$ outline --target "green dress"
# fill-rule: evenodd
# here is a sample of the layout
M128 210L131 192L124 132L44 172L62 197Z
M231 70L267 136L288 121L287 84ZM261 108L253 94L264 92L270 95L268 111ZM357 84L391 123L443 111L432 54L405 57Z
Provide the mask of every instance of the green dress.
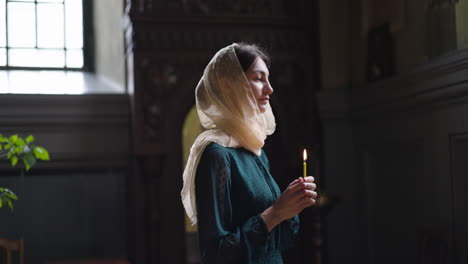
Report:
M282 223L269 232L260 214L277 200L281 193L276 183L270 174L268 160L264 152L259 157L244 148L227 148L215 143L211 143L204 150L197 169L195 182L198 226L198 239L200 255L203 263L266 263L270 264L283 263L282 256L282 251L292 246L293 240L299 229L299 221L297 216Z

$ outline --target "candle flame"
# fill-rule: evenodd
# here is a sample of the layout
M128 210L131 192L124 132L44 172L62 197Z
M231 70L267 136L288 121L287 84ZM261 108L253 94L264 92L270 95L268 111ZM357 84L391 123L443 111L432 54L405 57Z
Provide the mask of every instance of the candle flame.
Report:
M304 149L303 156L303 160L306 161L307 159L307 153L306 149Z

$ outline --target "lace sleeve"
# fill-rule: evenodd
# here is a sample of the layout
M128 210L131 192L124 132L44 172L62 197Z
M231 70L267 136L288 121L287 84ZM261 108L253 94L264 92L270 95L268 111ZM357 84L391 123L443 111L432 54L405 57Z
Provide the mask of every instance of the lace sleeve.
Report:
M281 246L281 250L283 251L292 247L295 239L299 231L299 218L296 214L296 216L283 222L280 224L281 228L281 242L280 240Z
M254 247L267 239L269 233L265 224L260 215L256 215L249 218L239 226L235 226L232 222L231 185L231 176L230 161L228 156L222 147L218 148L209 148L205 149L197 169L196 178L196 197L197 207L199 247L203 263L244 263L244 260L250 258Z

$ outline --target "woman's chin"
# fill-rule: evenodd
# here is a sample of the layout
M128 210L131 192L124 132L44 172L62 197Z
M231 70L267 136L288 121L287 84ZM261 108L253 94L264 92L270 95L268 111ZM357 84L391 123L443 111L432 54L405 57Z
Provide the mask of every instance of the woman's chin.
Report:
M261 113L265 113L267 109L267 105L259 105L258 108L259 106L259 110Z

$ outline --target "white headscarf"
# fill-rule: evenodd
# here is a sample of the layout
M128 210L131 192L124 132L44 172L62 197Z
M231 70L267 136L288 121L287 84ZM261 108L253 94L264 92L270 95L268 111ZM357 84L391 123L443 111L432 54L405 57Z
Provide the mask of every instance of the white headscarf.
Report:
M197 166L205 148L213 141L225 147L243 147L260 157L265 138L274 132L276 126L274 116L269 104L267 110L262 114L258 108L256 99L235 53L235 47L239 45L235 43L218 51L206 67L203 75L195 90L197 111L203 127L209 129L198 136L191 148L190 153L183 175L183 188L181 192L182 201L187 214L194 226L197 222L197 215L195 195L195 177Z

